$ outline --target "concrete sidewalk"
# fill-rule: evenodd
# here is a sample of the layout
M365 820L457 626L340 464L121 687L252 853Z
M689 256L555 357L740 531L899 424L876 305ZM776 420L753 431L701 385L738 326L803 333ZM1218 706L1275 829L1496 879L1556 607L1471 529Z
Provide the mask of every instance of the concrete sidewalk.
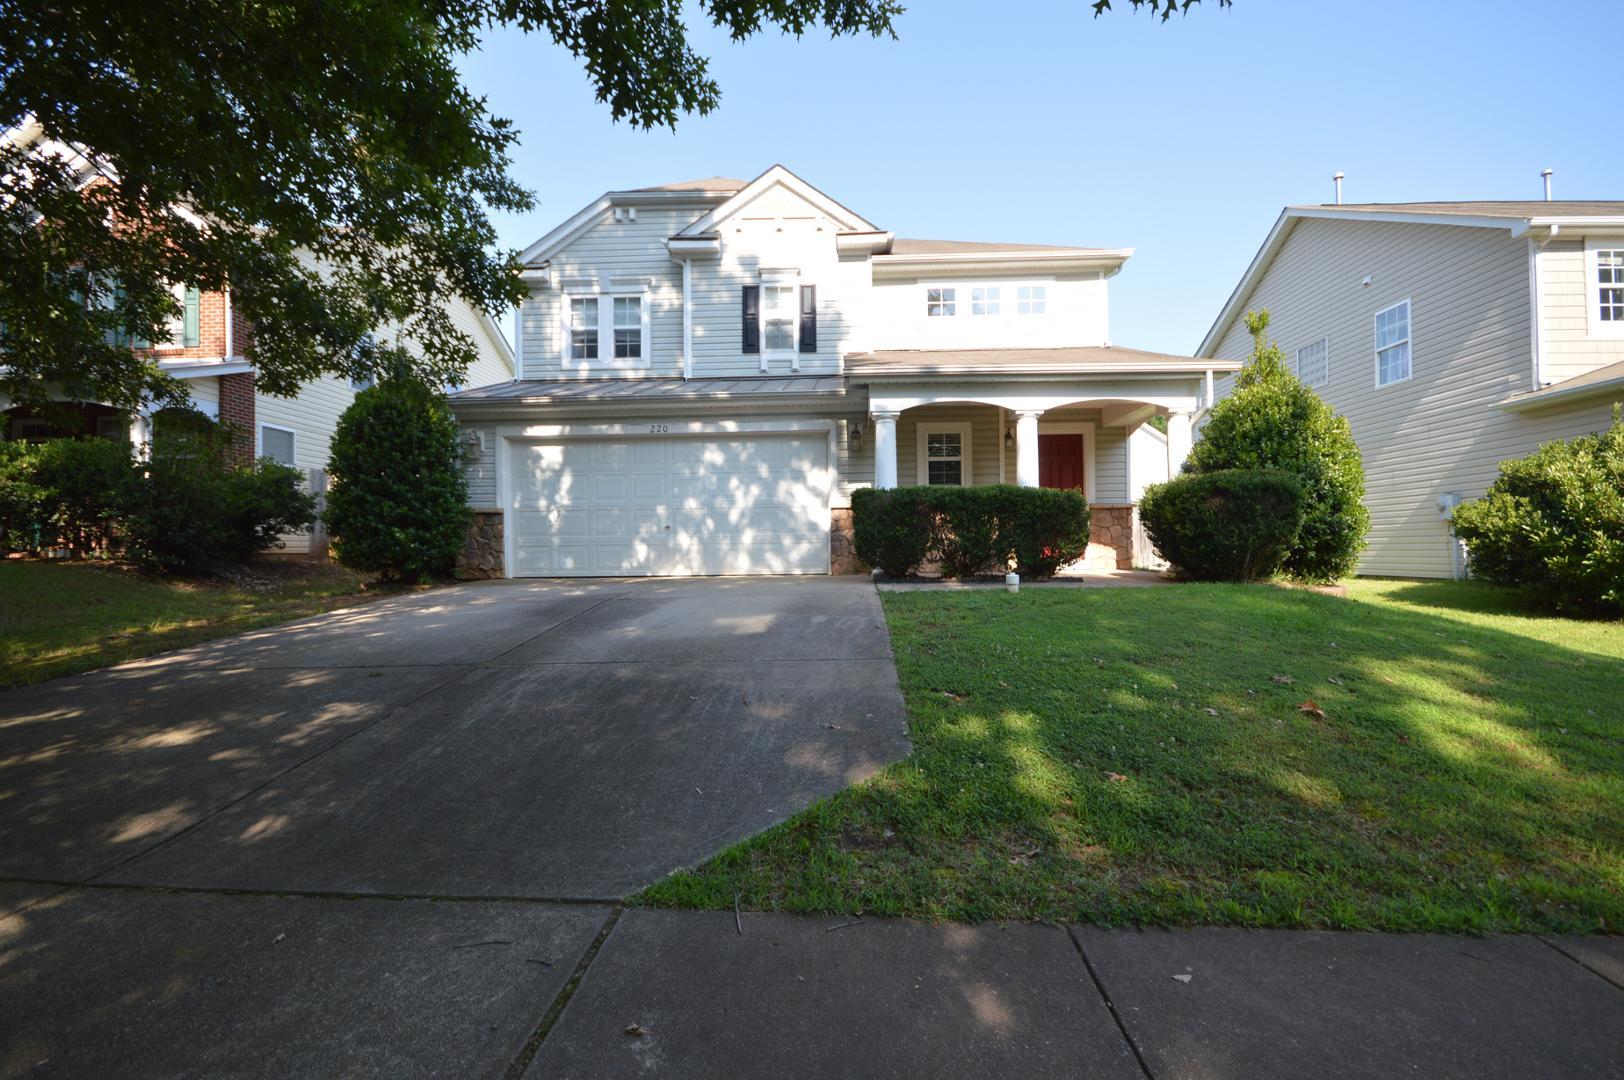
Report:
M1176 1078L1365 1077L1624 1078L1624 939L1477 938L1235 930L1123 931L1026 925L925 925L906 920L689 912L503 900L400 900L172 892L128 887L51 889L0 884L0 990L0 1076L153 1076L812 1077L834 1076Z

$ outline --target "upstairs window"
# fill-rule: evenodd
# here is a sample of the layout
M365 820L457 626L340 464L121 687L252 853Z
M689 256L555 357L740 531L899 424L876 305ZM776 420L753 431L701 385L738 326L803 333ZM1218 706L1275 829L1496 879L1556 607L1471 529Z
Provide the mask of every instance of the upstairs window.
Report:
M797 344L796 326L799 307L796 285L762 284L762 333L764 353L768 355L778 354L794 356Z
M1312 387L1324 386L1328 381L1328 338L1323 337L1317 341L1298 349L1296 356L1296 375L1304 383Z
M1408 299L1375 314L1376 386L1384 386L1409 379L1412 373L1411 356L1411 305Z
M979 316L996 316L1000 314L1001 302L999 287L974 287L972 291L972 303L971 314Z
M636 360L642 357L642 302L640 297L617 296L613 298L613 355L616 360Z
M1046 311L1046 286L1019 286L1017 290L1017 313L1021 315L1044 315Z
M954 316L956 312L956 289L950 288L933 288L927 289L927 317L941 317Z
M1624 241L1611 240L1596 244L1590 248L1592 305L1595 332L1600 336L1616 337L1624 336Z
M570 297L568 302L570 319L568 345L570 358L576 360L596 360L599 354L598 349L599 321L597 297Z

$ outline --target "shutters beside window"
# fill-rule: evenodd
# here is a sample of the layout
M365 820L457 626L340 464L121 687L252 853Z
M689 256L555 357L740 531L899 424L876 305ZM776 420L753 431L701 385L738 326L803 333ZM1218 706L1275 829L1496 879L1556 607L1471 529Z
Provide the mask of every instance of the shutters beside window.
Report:
M817 352L817 309L815 285L803 285L800 290L799 352L805 354Z
M742 286L742 352L748 354L759 353L761 348L760 343L760 286L756 285Z
M182 344L186 347L195 347L200 345L200 292L198 288L188 286L185 291L184 301L183 334Z

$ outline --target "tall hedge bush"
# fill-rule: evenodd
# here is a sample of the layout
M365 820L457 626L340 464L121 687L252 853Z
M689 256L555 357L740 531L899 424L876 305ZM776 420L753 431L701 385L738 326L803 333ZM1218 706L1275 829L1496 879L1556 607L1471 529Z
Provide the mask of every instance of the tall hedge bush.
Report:
M1269 318L1267 310L1248 314L1245 322L1254 339L1254 355L1236 376L1235 389L1212 408L1209 418L1183 469L1192 474L1238 469L1281 469L1296 475L1303 489L1303 522L1281 565L1285 573L1302 580L1327 581L1350 575L1355 567L1369 528L1369 515L1363 504L1364 482L1362 458L1347 421L1291 373L1279 348L1265 338Z
M855 546L858 557L891 577L907 577L928 560L939 562L945 577L969 577L981 573L1003 573L1011 564L1025 578L1051 577L1060 567L1083 556L1088 542L1089 512L1081 492L1000 485L972 487L937 485L858 490L853 497Z
M128 440L87 437L55 440L39 445L32 466L32 481L41 491L41 532L46 545L61 541L77 556L111 550L133 463L133 450Z
M358 394L337 425L331 448L331 486L325 518L336 557L345 565L398 580L416 580L449 575L466 538L471 515L458 452L458 428L442 396L410 378L391 377Z
M1616 405L1611 426L1603 433L1546 443L1527 457L1504 462L1485 496L1455 508L1453 530L1467 545L1472 575L1497 583L1523 587L1550 607L1585 612L1624 615L1624 422Z
M1140 504L1141 521L1154 545L1183 578L1211 581L1252 581L1271 576L1283 568L1304 521L1305 492L1301 481L1282 469L1228 470L1181 475L1166 483L1147 487Z
M38 456L37 447L22 441L0 441L0 555L37 550L44 541L44 509L46 493L34 480Z

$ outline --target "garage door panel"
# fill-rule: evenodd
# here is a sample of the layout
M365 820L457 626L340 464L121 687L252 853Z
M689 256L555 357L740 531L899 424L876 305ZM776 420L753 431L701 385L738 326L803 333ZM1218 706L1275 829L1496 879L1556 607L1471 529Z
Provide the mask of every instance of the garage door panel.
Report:
M819 434L717 440L693 437L512 443L515 575L658 575L828 572L829 475L826 436Z

